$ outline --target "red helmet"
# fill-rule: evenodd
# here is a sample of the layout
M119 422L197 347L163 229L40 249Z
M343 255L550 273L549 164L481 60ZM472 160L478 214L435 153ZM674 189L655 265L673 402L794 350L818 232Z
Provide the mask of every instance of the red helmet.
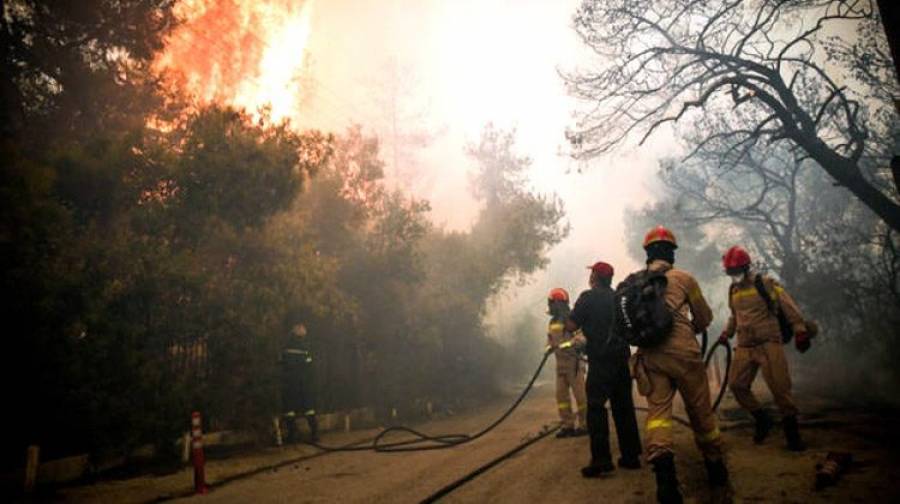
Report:
M677 243L674 234L668 229L661 225L659 225L648 232L645 236L643 246L645 249L651 244L659 242L666 242L671 244L675 248L677 248Z
M726 251L722 258L723 262L723 266L726 271L729 270L742 268L749 265L751 262L751 258L748 252L740 246L733 246Z
M558 301L569 302L569 296L566 290L561 288L554 288L549 291L548 297L548 301Z
M605 262L599 261L588 267L592 272L600 276L605 277L613 277L614 273L613 267L609 264Z

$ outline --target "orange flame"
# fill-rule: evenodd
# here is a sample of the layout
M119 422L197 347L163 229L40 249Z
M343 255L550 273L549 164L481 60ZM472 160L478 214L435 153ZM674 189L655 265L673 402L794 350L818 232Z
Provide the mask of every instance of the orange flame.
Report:
M154 63L155 70L166 74L172 86L203 104L214 102L237 106L257 115L267 108L273 121L294 117L299 113L301 96L301 78L304 66L305 50L309 35L312 0L300 2L293 0L179 0L174 11L182 22L167 39L166 46Z

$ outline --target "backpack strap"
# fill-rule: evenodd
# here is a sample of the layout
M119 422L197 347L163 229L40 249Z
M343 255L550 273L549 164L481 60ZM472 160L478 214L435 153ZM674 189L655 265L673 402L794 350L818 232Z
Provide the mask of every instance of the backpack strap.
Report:
M758 293L763 300L766 304L769 312L773 315L777 315L777 306L773 300L767 289L764 284L763 276L761 274L757 274L754 280L754 285Z
M736 285L732 283L729 287L728 296L728 306L732 314L733 317L735 313L735 312L733 304L733 293L734 293L736 289Z

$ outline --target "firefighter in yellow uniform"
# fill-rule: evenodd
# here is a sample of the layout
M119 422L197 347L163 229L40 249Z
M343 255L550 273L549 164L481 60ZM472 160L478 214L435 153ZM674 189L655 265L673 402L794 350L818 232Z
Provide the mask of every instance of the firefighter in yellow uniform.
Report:
M568 294L563 288L553 288L548 295L548 307L551 318L548 327L548 346L553 349L556 362L556 400L562 426L555 436L560 438L586 435L585 422L586 401L585 386L585 366L577 351L583 346L583 338L565 330L565 323L570 311ZM574 405L571 398L574 397Z
M802 353L811 346L806 324L794 300L777 281L750 270L751 258L745 249L735 245L723 257L723 266L727 274L732 277L732 284L729 290L729 304L732 314L719 340L725 340L737 334L737 343L729 377L730 387L738 403L752 414L755 420L754 441L758 444L762 443L773 426L771 418L751 391L751 387L758 371L762 371L763 377L782 415L782 421L788 448L793 451L803 451L805 446L799 434L797 419L797 410L791 394L791 380L783 346L784 342L779 314L793 333L796 346Z
M646 397L648 408L645 439L648 453L648 462L653 465L657 483L657 500L662 503L681 503L682 499L675 471L672 430L673 426L672 413L674 396L677 391L681 396L694 433L695 441L704 458L710 486L718 498L730 499L730 491L720 432L712 409L707 375L696 335L706 329L712 320L712 313L694 277L685 271L674 268L674 251L678 247L673 233L660 225L645 236L644 247L647 254L647 271L664 273L666 280L664 302L674 319L670 334L658 345L647 348L640 348L632 358L632 373L638 384L639 392Z

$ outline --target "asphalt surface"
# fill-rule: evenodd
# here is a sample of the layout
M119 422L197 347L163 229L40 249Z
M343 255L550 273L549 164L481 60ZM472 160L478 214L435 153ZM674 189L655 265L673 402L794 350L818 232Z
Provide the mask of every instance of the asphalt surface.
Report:
M899 419L894 413L841 409L824 401L801 401L803 432L811 449L801 454L785 451L782 434L776 428L763 446L752 445L750 424L727 398L721 416L736 502L900 502L900 444L893 430ZM446 450L408 453L334 452L217 486L207 495L181 499L200 502L418 502L481 465L491 461L557 421L551 382L536 388L511 417L491 433L471 443ZM583 479L578 471L589 459L587 438L556 439L549 435L450 494L442 502L598 502L655 503L654 477L650 469L620 470L600 479ZM170 488L189 489L189 472L164 478L145 478L77 489L60 496L65 500L100 502L143 501L137 496L172 495ZM679 476L686 502L709 502L704 467L689 430L676 424L675 439ZM499 401L476 412L429 422L419 427L428 434L474 432L488 424L508 407L510 399ZM317 453L309 447L292 447L281 451L220 461L211 470L213 479L242 470ZM815 466L831 450L852 452L856 462L836 486L820 492L813 489ZM375 431L326 435L323 443L338 444L372 435ZM638 413L638 424L643 424L644 414ZM613 435L613 456L618 455Z

